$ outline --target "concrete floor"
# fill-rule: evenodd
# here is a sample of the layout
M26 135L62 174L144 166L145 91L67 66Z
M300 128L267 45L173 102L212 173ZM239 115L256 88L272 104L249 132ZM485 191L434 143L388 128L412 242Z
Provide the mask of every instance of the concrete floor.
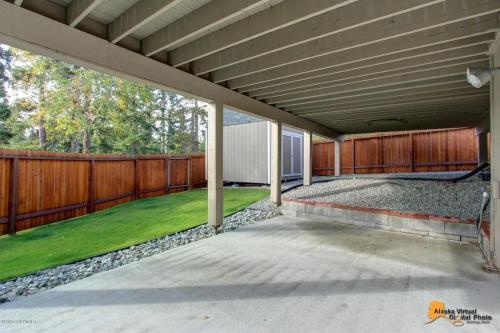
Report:
M500 276L481 271L482 258L478 249L470 245L299 218L277 217L265 223L249 226L195 243L63 286L0 306L0 321L35 320L31 324L0 322L0 332L202 332L412 332L429 331L450 332L458 330L443 318L426 325L428 304L434 300L441 300L450 308L462 307L473 308L493 316L493 323L480 325L468 324L459 328L461 332L500 332Z

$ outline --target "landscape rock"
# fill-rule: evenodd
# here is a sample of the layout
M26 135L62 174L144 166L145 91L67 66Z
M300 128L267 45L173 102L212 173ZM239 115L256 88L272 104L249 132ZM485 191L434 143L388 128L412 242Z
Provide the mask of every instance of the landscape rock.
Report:
M216 235L214 229L210 226L206 224L194 228L141 243L125 249L118 250L102 255L69 264L66 264L0 283L0 303L11 301L15 298L34 294L38 292L90 276L96 273L112 269L186 244ZM268 207L269 201L265 199L253 208L247 208L225 218L223 224L219 229L217 233L224 233L248 225L263 221L280 214L279 210Z

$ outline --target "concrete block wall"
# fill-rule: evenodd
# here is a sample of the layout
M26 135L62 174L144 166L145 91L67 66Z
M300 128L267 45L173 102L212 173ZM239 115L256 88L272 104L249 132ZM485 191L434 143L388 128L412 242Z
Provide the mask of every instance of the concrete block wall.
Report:
M374 209L363 207L354 207L331 203L303 200L283 200L281 208L282 212L286 215L302 217L314 218L318 220L329 221L384 230L438 238L469 243L477 243L478 238L474 220L462 220L450 217L425 214L415 214L379 209Z

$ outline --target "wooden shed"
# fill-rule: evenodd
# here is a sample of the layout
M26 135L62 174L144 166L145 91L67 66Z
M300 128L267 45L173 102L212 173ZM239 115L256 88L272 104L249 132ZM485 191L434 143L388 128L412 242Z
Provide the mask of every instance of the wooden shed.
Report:
M271 170L271 154L271 126L270 122L256 117L226 109L224 111L224 181L228 182L266 184L270 184ZM303 172L303 132L290 128L284 126L282 132L282 171L283 179L288 180L302 178Z

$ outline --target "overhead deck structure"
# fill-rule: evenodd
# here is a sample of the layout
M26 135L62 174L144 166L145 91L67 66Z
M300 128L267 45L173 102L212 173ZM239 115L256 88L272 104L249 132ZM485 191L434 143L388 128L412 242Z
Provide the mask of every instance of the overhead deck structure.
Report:
M209 113L209 222L216 226L222 222L222 111L224 106L273 120L273 148L272 199L279 204L281 123L340 141L343 134L467 126L472 128L491 115L493 162L500 159L500 93L491 88L500 86L497 77L489 87L474 89L467 85L464 75L467 67L500 66L498 43L500 0L14 0L0 0L0 42L157 87L168 89L209 102L212 107ZM500 248L500 214L495 214L500 190L494 195L492 249ZM497 189L500 172L493 166L493 189Z

